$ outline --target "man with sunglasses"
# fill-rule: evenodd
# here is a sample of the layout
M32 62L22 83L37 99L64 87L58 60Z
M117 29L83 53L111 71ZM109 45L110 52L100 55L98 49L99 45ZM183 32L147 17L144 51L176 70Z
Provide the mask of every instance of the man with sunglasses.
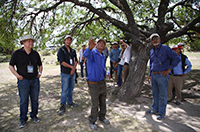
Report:
M152 109L146 112L149 114L154 114L158 115L157 119L161 121L164 117L166 113L167 99L168 86L169 74L172 69L180 62L180 59L178 55L169 47L160 43L161 41L160 37L157 33L153 33L150 37L150 40L154 47L151 49L150 54L150 62L149 75L148 80L151 80L152 92L153 96L153 100ZM172 60L171 62L170 64L170 60Z

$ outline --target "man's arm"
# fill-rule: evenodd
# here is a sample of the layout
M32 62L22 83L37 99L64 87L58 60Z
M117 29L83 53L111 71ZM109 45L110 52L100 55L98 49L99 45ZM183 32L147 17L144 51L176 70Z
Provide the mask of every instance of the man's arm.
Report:
M14 66L10 65L9 64L9 68L12 73L20 80L24 79L23 78L23 76L19 75L15 69Z

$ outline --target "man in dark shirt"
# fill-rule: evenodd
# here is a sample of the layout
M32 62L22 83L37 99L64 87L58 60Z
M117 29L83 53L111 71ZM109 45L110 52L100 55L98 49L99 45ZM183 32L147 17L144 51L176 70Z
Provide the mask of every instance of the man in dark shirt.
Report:
M40 87L40 83L39 78L42 74L42 70L43 70L41 59L37 51L36 51L32 49L33 45L33 44L36 40L30 35L25 35L20 41L20 43L24 45L24 47L15 51L12 56L9 64L9 68L13 74L17 77L18 81L18 86L20 101L20 121L19 128L23 128L26 124L26 122L28 119L27 115L28 109L29 96L30 94L31 103L31 107L32 111L30 113L30 117L35 121L33 122L38 122L41 120L37 117L38 111L38 99ZM17 72L16 70L14 66L18 67L17 68ZM39 68L39 73L38 70L38 66Z
M147 112L147 113L152 114L158 114L157 120L162 120L164 117L166 113L167 99L168 84L169 76L170 71L180 62L180 58L178 56L170 47L163 45L159 42L161 42L160 36L156 33L155 33L150 36L151 43L154 45L153 49L151 49L150 54L150 61L149 76L148 80L151 80L152 91L153 99L152 110L148 111ZM172 60L172 62L170 65L170 60Z
M60 48L57 55L58 59L59 63L60 61L61 73L61 81L62 85L61 90L61 101L60 105L61 105L60 109L58 113L59 116L63 115L66 110L66 102L69 107L77 107L78 105L73 102L73 97L72 99L74 86L75 84L76 70L77 62L78 64L77 58L76 51L70 47L70 46L72 42L72 37L69 35L67 35L64 41L65 45Z

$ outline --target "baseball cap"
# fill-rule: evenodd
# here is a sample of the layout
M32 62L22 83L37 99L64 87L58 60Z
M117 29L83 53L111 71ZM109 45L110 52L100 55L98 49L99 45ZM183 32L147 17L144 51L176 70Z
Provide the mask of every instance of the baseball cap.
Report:
M155 33L154 33L149 37L151 41L153 37L156 36L160 38L159 34Z
M183 46L186 44L181 42L176 45Z
M66 35L65 37L65 41L67 38L71 38L72 41L72 36L70 35Z
M177 44L178 45L174 45L172 49L174 50L175 49L179 49L177 48L181 49L181 46Z

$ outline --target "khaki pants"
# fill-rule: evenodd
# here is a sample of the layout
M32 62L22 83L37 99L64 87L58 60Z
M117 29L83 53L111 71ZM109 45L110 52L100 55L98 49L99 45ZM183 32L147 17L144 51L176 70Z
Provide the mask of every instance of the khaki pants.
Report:
M177 102L181 102L182 98L182 94L181 93L183 86L183 78L182 78L179 76L177 76L169 75L168 88L168 96L167 94L168 98L168 101L172 99L173 93L172 92L173 88L175 88L176 96L176 98L175 98Z
M126 81L127 77L129 73L129 65L124 65L123 69L124 75L124 84Z

